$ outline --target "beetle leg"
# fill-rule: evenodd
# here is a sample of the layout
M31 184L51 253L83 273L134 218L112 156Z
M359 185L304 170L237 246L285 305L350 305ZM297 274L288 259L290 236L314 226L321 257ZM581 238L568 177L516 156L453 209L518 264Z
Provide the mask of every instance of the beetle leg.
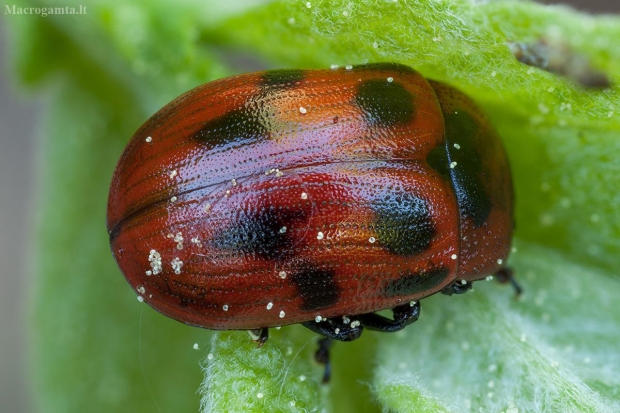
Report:
M510 268L506 267L502 267L494 274L495 278L502 284L509 283L511 284L515 292L515 298L517 298L522 294L523 290L519 283L514 279L513 272Z
M267 342L268 338L268 328L264 327L262 328L250 330L247 330L252 340L256 342L259 348L261 347Z
M325 337L318 340L318 344L319 346L315 354L315 360L319 363L324 365L325 367L324 373L322 381L325 384L329 382L331 375L331 365L329 355L329 350L333 342L330 338Z
M329 349L332 344L332 340L345 341L351 341L360 338L363 328L359 320L346 317L332 317L318 322L314 321L310 321L302 323L303 326L323 336L318 342L319 346L315 354L315 360L319 363L325 365L325 369L323 379L323 383L327 383L331 375L331 366L329 356Z
M451 296L453 294L462 294L466 292L472 288L472 283L468 281L464 280L456 280L441 290L441 293L447 295Z
M401 330L408 325L418 320L421 309L420 301L413 301L409 303L392 308L393 315L393 319L386 318L376 313L370 313L359 316L359 318L363 326L371 330L386 332L395 332Z
M327 338L340 341L351 341L360 337L363 330L363 328L358 321L344 317L334 317L332 318L324 319L320 322L310 321L302 323L303 326Z

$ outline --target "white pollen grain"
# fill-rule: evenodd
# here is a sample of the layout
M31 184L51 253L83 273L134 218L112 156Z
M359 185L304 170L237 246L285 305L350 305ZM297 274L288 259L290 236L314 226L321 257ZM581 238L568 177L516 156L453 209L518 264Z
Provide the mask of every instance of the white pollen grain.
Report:
M304 200L308 199L308 194L304 192L301 195L301 199Z
M457 255L456 254L452 254L451 257L452 260L456 260L457 259Z
M213 360L214 356L212 353L210 353L207 355L207 359L209 360Z
M209 213L211 209L211 205L210 203L206 203L204 207L204 211L207 213Z
M371 243L375 243L376 240L375 237L371 237L367 240Z
M226 190L225 195L226 198L230 197L231 193L231 192L230 190Z
M306 6L309 10L312 6L311 2L306 2Z
M149 136L144 140L148 143L151 143L152 142L152 138L153 137Z
M387 80L388 83L392 83L394 79L392 78L394 77L388 77Z
M279 233L283 234L286 233L287 229L286 225L285 227L284 225L281 229L280 227Z
M237 184L236 178L235 180L234 177L231 181L231 185L234 186L238 185Z
M461 285L466 285L467 283L467 281L463 279L463 280L460 281Z
M345 10L345 11L342 12L342 14L345 18L346 17L349 15L349 12Z
M300 375L299 378L300 381L304 382L306 380L306 376L304 375Z
M456 142L453 146L455 147L453 148L460 149L460 145L457 143Z
M170 199L170 203L171 202L173 203L177 201L177 197L176 196L172 196Z
M279 316L280 318L284 318L285 317L285 313L282 309L282 311L280 311Z
M136 289L140 294L144 294L145 292L145 287L142 285L138 285L136 288Z
M172 170L174 171L171 171L169 175L170 179L171 179L175 178L178 174L177 170Z
M457 166L457 162L451 162L450 164L450 168L453 169Z
M347 70L352 70L353 66L351 65L346 65L345 68Z
M152 275L152 271L150 270L146 270L148 271L145 271L146 276L150 276Z
M493 275L490 275L486 277L485 280L488 281L492 281L494 279Z
M296 403L294 400L291 400L289 403L289 404L291 407L295 407Z
M223 310L224 311L228 311L229 307L226 303L225 306L224 304L222 308Z
M361 322L358 320L354 320L356 321L351 322L351 328L355 328L359 326L360 326Z
M502 259L498 259L497 262L498 265L502 265L503 264L503 260Z
M137 296L137 300L141 303L144 302L144 297L142 296Z
M162 270L162 265L161 256L157 251L153 249L154 250L150 250L148 260L152 269L152 274L155 275L159 274Z
M196 343L193 345L193 349L195 350L199 350L199 346L198 343Z
M279 275L280 278L284 279L288 276L287 275L286 271L280 271L278 275Z
M414 301L410 301L409 305L411 306L409 307L414 307L417 303L417 301L413 300Z
M342 316L343 323L345 324L345 325L350 323L350 318L347 316Z
M322 321L322 316L319 315L315 317L315 322L319 323L320 322Z
M324 236L323 232L321 232L319 231L317 235L317 239L320 240L321 240L325 237Z
M264 397L263 393L259 393L261 392L257 393L257 398L262 399Z
M176 257L171 261L171 265L174 272L177 275L181 273L181 268L182 270L183 262L178 258L180 257Z
M269 310L273 308L273 304L274 303L270 302L266 305L266 309Z
M299 110L301 114L305 114L307 113L307 109L303 107L300 107Z
M335 328L334 332L335 334L339 334L340 330L339 328Z

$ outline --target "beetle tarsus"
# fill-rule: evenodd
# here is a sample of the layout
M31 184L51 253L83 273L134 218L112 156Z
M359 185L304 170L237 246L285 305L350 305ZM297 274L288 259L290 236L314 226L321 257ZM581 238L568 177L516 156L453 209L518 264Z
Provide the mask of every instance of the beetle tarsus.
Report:
M310 321L302 323L303 326L327 338L340 341L352 341L359 338L363 330L363 327L357 318L339 317L332 317L318 322L314 321Z
M515 298L519 298L523 292L523 290L519 283L515 280L513 270L507 267L501 267L494 275L495 279L499 282L503 284L510 283L513 288L515 292Z
M419 316L420 316L421 306L419 301L413 302L395 307L392 309L393 315L393 320L382 316L376 313L370 313L359 316L359 319L363 326L371 330L386 332L393 332L400 331L408 325L418 320Z

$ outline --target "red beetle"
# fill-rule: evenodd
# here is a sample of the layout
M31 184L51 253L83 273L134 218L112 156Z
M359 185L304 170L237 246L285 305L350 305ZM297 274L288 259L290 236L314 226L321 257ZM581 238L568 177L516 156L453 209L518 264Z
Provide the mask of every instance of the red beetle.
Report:
M145 302L165 315L188 324L211 329L244 329L256 331L260 343L265 343L269 327L299 323L330 339L349 341L358 338L364 328L396 332L419 318L420 299L436 293L464 293L472 282L496 273L509 280L511 275L502 265L508 256L513 228L513 189L507 158L499 138L475 104L458 90L441 83L424 79L419 73L401 64L381 63L326 70L275 70L236 76L204 84L178 97L150 118L133 136L119 161L110 188L107 220L111 249L124 276ZM316 356L327 363L327 340ZM393 310L393 320L375 313L388 308Z

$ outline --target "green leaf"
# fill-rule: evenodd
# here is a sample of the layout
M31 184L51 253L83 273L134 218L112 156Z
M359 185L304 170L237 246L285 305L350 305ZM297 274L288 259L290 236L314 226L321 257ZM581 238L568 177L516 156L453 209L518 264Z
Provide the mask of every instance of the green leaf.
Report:
M620 333L620 313L615 304L620 286L616 271L620 246L620 225L616 211L620 201L620 139L620 48L614 46L620 36L619 17L593 17L527 2L497 1L483 3L466 0L360 0L254 2L185 1L174 6L164 2L83 2L90 10L83 16L7 16L14 38L15 71L29 88L45 89L48 108L42 130L39 173L35 276L33 280L31 354L36 408L43 411L84 412L198 411L201 362L203 366L202 411L322 411L354 412L559 411L610 412L619 410L620 390L617 344ZM241 332L211 333L179 324L139 303L113 263L104 227L107 192L114 165L130 136L148 116L172 98L198 84L234 72L225 65L238 59L229 49L246 50L278 67L322 67L380 61L404 62L430 77L458 86L482 106L506 143L516 183L518 250L511 261L526 292L521 301L511 300L511 292L485 282L475 285L476 292L459 297L436 296L423 300L423 315L417 324L393 335L366 332L359 341L333 346L333 383L321 386L322 367L312 361L316 338L299 326L282 327L260 350ZM516 62L506 43L533 42L543 38L558 42L586 57L615 84L608 90L586 90L559 76Z

